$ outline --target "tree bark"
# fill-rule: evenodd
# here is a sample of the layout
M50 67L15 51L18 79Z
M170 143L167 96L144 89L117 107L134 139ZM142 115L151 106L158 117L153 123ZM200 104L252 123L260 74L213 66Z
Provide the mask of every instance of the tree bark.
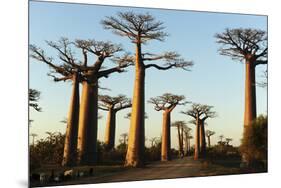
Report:
M206 157L206 143L205 134L204 121L202 121L200 125L200 146L201 150L200 148L201 153L201 157L204 158Z
M77 150L77 141L78 131L79 111L79 82L78 73L73 74L72 82L73 80L72 93L67 120L66 136L65 137L64 150L63 157L62 166L73 166L76 164Z
M97 133L98 127L97 123L98 115L98 86L97 77L89 83L85 81L83 83L82 96L80 109L79 116L79 120L78 143L78 163L81 165L91 165L96 164L97 160Z
M244 135L243 137L247 136L248 132L248 126L251 126L252 121L256 119L256 99L255 72L255 63L252 59L248 60L246 58L245 67L245 74L246 72L245 79L245 102L244 121ZM249 162L244 154L242 154L242 162L247 164L248 166Z
M166 161L171 160L171 156L170 152L171 148L170 133L170 112L166 111L164 111L163 114L163 120L162 133L162 137L161 154L161 161Z
M145 127L144 114L145 102L144 104L145 98L145 88L144 84L145 78L145 68L142 61L141 52L141 43L137 42L136 49L135 75L134 88L133 98L132 103L132 110L130 128L128 140L128 146L125 163L125 166L141 167L144 166L144 157Z
M200 136L199 132L200 126L198 117L197 116L196 123L196 129L195 134L195 138L194 142L195 140L194 155L194 160L198 160L199 159L199 155L200 145L199 147L200 143Z
M255 65L253 61L247 60L245 64L246 65L245 88L245 103L244 122L244 126L248 126L251 125L252 122L255 118L256 120L256 96L255 77Z
M110 150L114 148L115 142L115 138L116 122L116 113L113 109L109 109L107 119L105 135L105 139L106 149Z

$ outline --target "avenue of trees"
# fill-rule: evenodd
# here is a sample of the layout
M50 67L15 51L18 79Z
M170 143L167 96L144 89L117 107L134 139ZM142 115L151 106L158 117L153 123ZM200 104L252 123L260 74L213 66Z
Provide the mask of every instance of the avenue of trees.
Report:
M66 38L62 38L56 42L51 40L46 42L49 48L57 52L57 58L48 55L48 49L42 49L33 44L29 45L30 57L50 67L49 76L53 78L55 82L70 81L72 85L70 101L66 123L67 127L65 134L49 133L47 138L39 140L34 144L34 139L37 135L33 133L33 143L30 150L31 160L31 166L36 167L37 163L52 162L70 167L78 165L95 165L106 158L115 161L122 160L124 166L143 167L147 159L165 161L172 160L174 152L171 147L171 127L176 128L178 140L178 151L177 155L181 157L193 154L194 160L207 159L209 150L214 146L213 135L220 135L210 129L206 130L206 125L209 119L219 117L214 106L186 101L186 96L169 93L165 93L160 96L150 98L147 102L153 105L155 110L163 112L162 125L162 130L159 130L159 137L149 138L150 147L145 147L145 119L149 117L145 112L145 75L147 69L152 68L163 71L176 68L182 71L190 70L194 63L184 59L181 55L174 51L155 54L144 52L145 47L153 40L163 42L168 35L162 22L158 21L148 13L121 12L116 15L106 17L100 21L105 30L111 31L118 36L127 38L135 47L133 55L126 53L122 46L108 41L89 40L79 39L72 41ZM256 109L256 95L255 66L262 64L267 64L267 32L259 30L238 28L240 29L228 29L215 35L217 42L221 47L219 50L222 55L230 56L234 60L244 61L246 69L245 86L244 133L240 150L243 157L243 161L248 165L267 160L267 117L261 116L257 118ZM130 66L134 66L135 75L133 88L132 99L122 94L115 96L98 94L101 88L99 84L102 78L108 78L111 74L124 72ZM116 124L116 118L117 112L131 107L131 112L126 116L130 121L130 127L127 133L119 134L119 144L115 144L116 128L123 125ZM98 109L107 111L104 143L97 140L98 128ZM38 103L40 92L30 88L29 93L29 106L38 111L42 110ZM184 120L177 120L171 123L171 116L174 108L186 108L179 113L186 115ZM221 136L217 147L225 146L230 148L233 138ZM171 89L167 78L163 77L163 81L167 86L167 90ZM112 66L108 68L103 65L108 61L112 61ZM190 125L195 124L195 134L192 135ZM194 139L194 147L191 146L191 139ZM82 86L82 91L80 96L79 86Z

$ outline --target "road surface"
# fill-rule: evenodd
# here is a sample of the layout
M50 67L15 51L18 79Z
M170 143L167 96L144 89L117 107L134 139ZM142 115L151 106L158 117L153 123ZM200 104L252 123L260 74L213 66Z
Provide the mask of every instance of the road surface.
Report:
M160 179L179 178L188 177L209 176L216 175L235 174L240 173L238 168L228 168L218 165L211 164L206 162L199 161L195 161L190 157L186 157L182 159L175 159L171 161L165 162L154 162L148 165L144 168L132 168L126 169L116 172L108 173L95 176L82 177L78 179L72 180L67 182L63 182L59 185L72 184L87 184L98 183L117 182L130 181L145 180Z

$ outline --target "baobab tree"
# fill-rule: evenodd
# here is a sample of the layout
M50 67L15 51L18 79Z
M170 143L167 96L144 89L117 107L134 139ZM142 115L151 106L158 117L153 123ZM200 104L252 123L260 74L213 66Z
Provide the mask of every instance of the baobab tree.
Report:
M155 97L156 98L151 98L148 102L154 105L154 109L157 111L163 111L163 116L162 135L161 155L161 160L164 161L171 160L171 156L170 152L171 146L170 130L171 124L171 113L175 108L178 105L184 105L188 102L183 100L186 98L182 95L175 95L170 93L166 93L161 96Z
M211 136L212 136L216 133L215 132L210 130L206 130L205 134L206 132L206 136L208 141L208 148L212 147L211 146L211 138L210 140Z
M180 156L184 154L183 147L183 135L182 131L184 126L186 126L186 122L184 121L176 121L172 123L172 127L176 127L177 129L178 136L179 150L179 154Z
M267 34L265 31L256 29L244 29L241 28L237 29L227 29L222 33L214 35L218 43L223 46L219 49L221 55L229 56L235 60L244 61L246 66L245 85L245 100L244 123L244 127L251 125L252 121L256 119L256 92L255 69L256 66L262 64L267 64L267 55L268 51L267 42Z
M194 138L193 137L192 135L188 135L187 140L188 138L188 147L187 145L188 149L187 151L189 152L187 154L188 156L191 151L191 144L190 140Z
M80 107L79 112L79 118L78 141L77 147L78 151L78 163L88 165L95 164L97 161L97 132L98 128L97 124L98 114L98 83L99 79L103 78L107 78L111 74L117 72L119 73L124 72L124 68L132 65L133 58L127 54L121 57L117 57L117 53L122 51L121 45L117 45L110 42L106 42L93 40L75 40L75 46L83 51L84 62L81 66L83 67L82 72L85 78L82 82L82 98ZM111 68L104 69L103 64L107 58L111 58L118 65ZM88 65L88 53L93 54L96 58L92 65Z
M228 147L229 145L229 143L234 139L230 138L225 138L226 144Z
M190 132L192 129L190 127L186 126L184 126L182 134L185 134L183 135L182 136L182 140L184 137L185 149L185 154L187 157L190 151L190 135L191 137Z
M219 135L219 137L220 141L218 141L222 144L223 143L222 139L223 141L224 135Z
M38 102L40 98L40 93L41 95L40 91L39 91L35 89L29 89L29 106L33 108L35 110L39 112L43 111L42 110L41 106L40 108Z
M114 148L115 142L116 119L116 113L121 110L132 107L131 106L131 100L129 99L124 95L119 95L115 97L113 97L106 95L100 95L99 98L99 109L103 110L108 111L106 127L105 135L105 139L106 149L110 150Z
M205 131L204 124L207 119L210 118L214 118L216 115L217 114L213 111L212 110L213 106L205 105L194 103L193 102L191 109L186 111L182 111L180 112L184 114L190 116L194 118L196 122L195 142L194 159L196 160L201 157L203 157L203 159L206 155L206 150Z
M148 140L151 142L151 147L155 147L155 146L157 143L159 139L158 137L153 137Z
M65 38L61 38L58 42L47 41L47 45L59 52L58 53L58 57L62 63L53 63L54 59L47 56L44 50L34 45L30 45L30 52L31 52L30 56L38 61L46 64L50 67L52 72L48 75L53 77L55 82L65 81L70 80L72 81L72 95L70 101L70 105L68 113L66 134L65 141L63 158L62 165L65 166L71 166L75 165L76 159L77 137L78 126L79 112L79 83L82 79L80 71L79 64L72 55L73 53L70 47L71 44L69 40Z
M119 136L121 137L119 140L120 143L126 145L127 145L128 138L128 134L127 133L123 133Z
M145 97L145 71L149 68L155 68L159 70L167 70L173 68L178 68L187 69L193 65L193 63L189 61L185 61L180 55L174 52L167 52L163 54L157 55L149 53L143 53L142 44L147 44L149 41L154 40L163 41L167 34L163 31L164 27L162 22L156 21L154 17L147 13L145 14L139 14L131 12L120 12L116 17L112 16L108 17L102 21L104 28L112 31L116 34L127 37L135 46L136 51L135 54L135 76L132 109L132 115L129 135L128 150L126 155L125 166L132 166L136 167L144 165L144 150L145 146L144 135L145 121L144 123ZM161 61L166 61L166 64L162 66L152 63L144 64L148 61L151 62L156 60Z

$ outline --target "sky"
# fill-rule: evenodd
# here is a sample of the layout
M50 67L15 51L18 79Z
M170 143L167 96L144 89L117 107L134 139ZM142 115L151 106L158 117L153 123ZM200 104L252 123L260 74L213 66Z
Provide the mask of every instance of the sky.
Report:
M48 55L54 58L55 62L61 63L56 57L56 52L45 44L45 40L56 41L65 36L71 40L80 39L92 39L104 41L111 41L122 45L125 50L134 53L134 46L127 38L118 36L103 28L99 22L107 16L115 16L118 12L131 11L139 13L150 13L158 20L164 22L165 30L169 35L164 42L152 41L142 47L144 52L159 53L169 51L176 51L187 60L191 60L195 63L190 72L180 69L175 69L164 71L150 69L146 70L145 92L146 102L149 98L162 95L167 92L179 95L184 95L188 101L215 106L214 110L219 114L216 118L208 119L206 129L217 132L211 139L212 145L217 142L219 135L233 138L233 145L239 145L243 129L244 93L245 65L241 62L235 61L228 57L218 54L219 45L215 42L214 34L222 32L227 28L251 28L267 30L267 17L263 16L189 11L184 11L157 9L150 9L79 4L74 4L43 2L30 1L29 26L29 43L42 47ZM43 112L37 112L31 108L29 118L35 121L31 123L30 132L38 134L37 139L46 137L45 131L56 131L65 132L66 125L60 122L67 116L71 91L71 82L65 82L55 83L47 74L50 70L48 66L30 58L29 73L29 87L38 90L42 93L38 104L42 107ZM124 94L131 99L133 93L134 67L130 67L126 73L114 73L108 78L102 78L100 83L102 87L110 88L110 91L100 90L100 94L107 94L113 96ZM145 135L148 140L153 137L160 137L162 124L162 112L155 111L152 104L146 103L145 110L149 117L145 122ZM126 109L117 113L116 128L116 143L118 143L119 135L128 131L130 124L129 119L123 118L131 109ZM267 89L257 87L257 114L267 114ZM178 106L173 110L171 121L182 120L188 122L191 118L179 112L188 109L192 105L188 104L184 106ZM98 130L98 139L103 141L104 137L106 117L106 112L100 111L103 116L99 121ZM256 69L256 77L257 81L263 80L262 75L267 66L259 65ZM172 147L178 148L176 130L172 127L171 141L172 139ZM105 61L105 66L109 67L114 66L110 61ZM194 125L190 125L193 135L195 129ZM81 54L77 50L77 58ZM149 141L145 144L149 146Z

